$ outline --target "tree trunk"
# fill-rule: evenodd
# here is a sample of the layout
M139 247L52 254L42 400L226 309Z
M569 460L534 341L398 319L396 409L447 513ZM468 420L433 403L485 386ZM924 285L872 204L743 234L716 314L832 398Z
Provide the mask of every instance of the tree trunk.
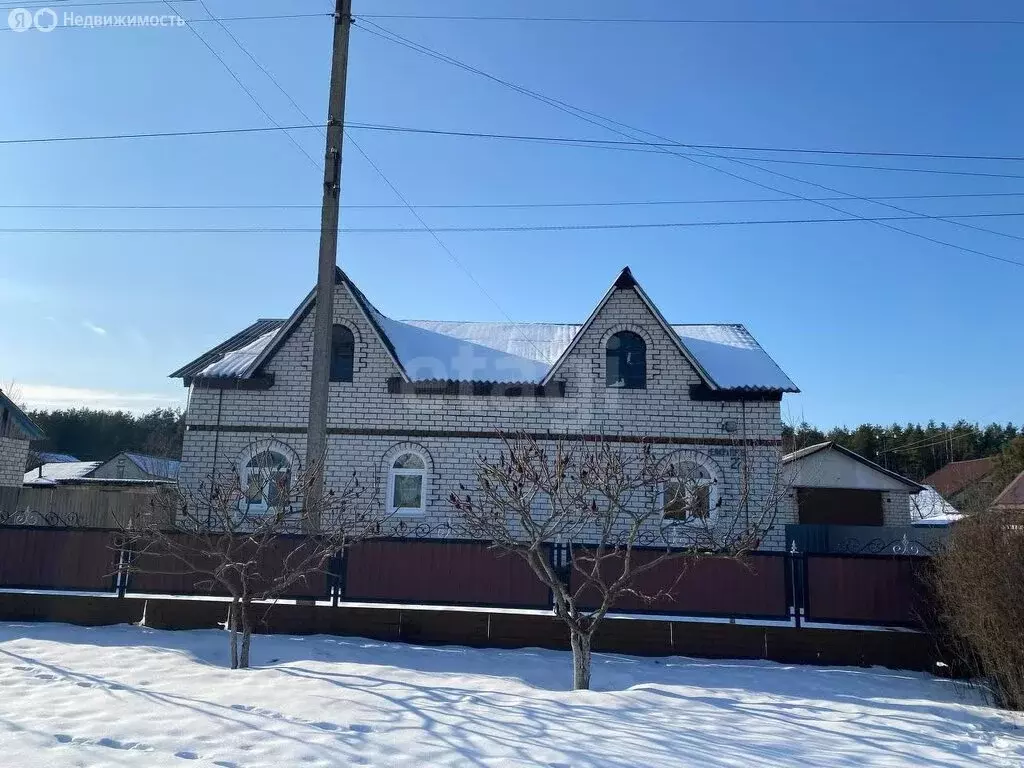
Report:
M237 669L239 664L238 653L238 602L237 598L233 598L228 610L228 628L230 632L231 666L232 669Z
M239 667L244 669L248 669L250 665L250 652L252 629L250 605L246 599L241 605L242 640Z
M573 656L573 690L586 690L590 689L591 669L591 637L571 628L571 645Z

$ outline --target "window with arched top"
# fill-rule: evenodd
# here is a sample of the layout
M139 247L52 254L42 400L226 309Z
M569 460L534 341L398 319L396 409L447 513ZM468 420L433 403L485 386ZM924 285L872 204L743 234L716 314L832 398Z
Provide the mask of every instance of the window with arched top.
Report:
M351 382L353 378L355 343L352 331L346 325L336 324L332 329L330 376L330 381L337 382Z
M621 331L611 336L606 345L606 386L615 388L642 389L646 387L646 343L640 335L630 331Z
M242 505L247 512L277 511L288 505L290 497L290 486L292 475L291 461L284 452L271 449L264 449L252 454L241 466L241 481L244 497Z
M663 517L668 520L712 520L720 503L721 494L718 479L710 463L694 458L685 458L674 463L668 476L663 483L662 489Z
M423 514L425 510L426 480L427 469L424 457L413 451L402 452L395 458L389 467L387 496L389 512L401 514Z

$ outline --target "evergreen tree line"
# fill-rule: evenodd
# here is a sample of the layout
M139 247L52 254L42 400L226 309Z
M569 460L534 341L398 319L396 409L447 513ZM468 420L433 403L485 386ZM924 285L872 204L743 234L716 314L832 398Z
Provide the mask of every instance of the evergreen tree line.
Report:
M795 426L783 426L783 445L786 452L831 440L888 469L915 480L920 480L952 461L975 459L999 455L1017 438L1023 434L1014 424L981 426L961 420L953 424L930 422L926 425L912 424L886 426L863 424L853 429L840 427L824 432L805 423Z
M184 432L184 413L178 409L157 409L142 416L123 411L109 411L84 408L51 411L31 411L28 415L46 434L46 440L33 443L33 450L71 454L84 461L106 461L123 450L156 456L180 459Z

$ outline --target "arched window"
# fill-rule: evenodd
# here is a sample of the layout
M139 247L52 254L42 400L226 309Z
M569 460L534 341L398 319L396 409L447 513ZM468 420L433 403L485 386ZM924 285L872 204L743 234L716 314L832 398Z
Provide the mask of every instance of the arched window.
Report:
M346 325L335 324L332 330L330 381L339 382L351 382L353 378L354 356L355 346L353 333Z
M425 492L426 464L423 457L412 451L402 453L393 461L389 470L387 496L389 512L403 514L422 514L425 510Z
M245 497L243 504L245 511L258 512L277 510L288 504L292 469L289 459L281 452L269 448L253 454L241 467L241 477L242 487Z
M708 519L713 517L720 502L720 491L717 479L707 463L696 460L688 459L673 463L671 476L666 479L663 485L663 514L665 519L683 520Z
M646 345L642 337L632 331L622 331L615 334L609 339L606 349L606 386L611 387L633 389L642 389L646 387Z

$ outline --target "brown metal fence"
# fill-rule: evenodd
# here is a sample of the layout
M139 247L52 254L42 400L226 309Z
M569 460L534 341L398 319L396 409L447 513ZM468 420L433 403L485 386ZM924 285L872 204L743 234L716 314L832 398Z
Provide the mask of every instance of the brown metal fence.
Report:
M377 540L359 543L346 552L340 600L352 601L402 602L428 604L471 604L508 607L548 607L552 604L549 590L539 582L527 564L517 555L503 555L491 549L484 542L443 540Z
M740 562L725 557L669 561L643 575L637 587L648 595L671 586L671 595L650 604L634 596L623 597L614 608L619 612L829 623L918 626L928 606L921 572L928 567L928 557L754 553ZM530 608L551 608L551 595L520 557L501 554L479 541L386 539L358 543L333 561L326 571L287 591L284 597L344 601ZM129 593L197 595L224 593L196 583L203 577L187 573L174 560L154 554L134 555L120 548L117 531L31 527L0 527L0 588ZM281 538L265 555L258 569L269 577L278 572L290 549L302 545L302 537ZM552 563L574 589L580 587L580 577L568 566L565 545L548 551ZM642 559L657 556L657 552L638 550L633 556ZM118 579L118 562L133 564L131 574L124 567Z
M9 588L25 588L93 591L110 591L116 588L116 579L119 550L116 534L110 531L37 528L1 528L0 533L0 585Z
M786 555L782 553L758 553L739 559L710 556L694 560L684 557L667 560L641 575L636 582L637 591L643 596L654 596L667 589L671 592L654 600L647 600L635 594L626 594L617 601L615 610L643 613L661 613L698 616L723 616L751 618L786 619L789 615L789 581L786 577ZM605 560L604 579L614 579L622 570L621 558ZM655 560L663 550L637 550L631 554L638 565ZM574 567L570 570L569 581L571 589L576 590L587 580ZM581 595L584 606L595 607L597 602L597 593L589 595L585 589ZM576 550L578 562L586 563L587 550Z
M228 594L227 590L205 574L189 571L181 560L156 550L131 555L129 572L125 590L137 593L149 593L179 595L208 594L223 596ZM259 577L255 582L257 588L263 588L282 573L286 559L291 555L301 558L306 539L300 536L286 536L270 542L265 550L261 551L255 564L255 570ZM286 589L280 596L287 598L331 598L331 587L328 573L314 573ZM205 565L199 558L189 558L190 563L201 568ZM201 542L197 542L199 548L192 547L190 551L202 551ZM188 534L176 534L175 538L187 539ZM245 556L243 547L240 556Z
M929 562L928 558L918 557L827 555L803 555L804 620L813 622L899 625L918 626L929 608L924 574Z

